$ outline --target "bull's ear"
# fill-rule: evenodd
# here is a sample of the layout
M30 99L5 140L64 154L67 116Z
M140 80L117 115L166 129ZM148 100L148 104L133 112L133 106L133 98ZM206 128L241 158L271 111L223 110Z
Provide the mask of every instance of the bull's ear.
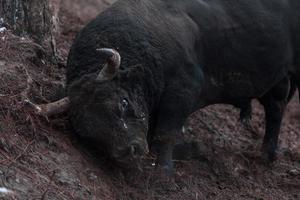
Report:
M105 55L106 57L107 55L107 60L103 68L98 75L96 79L96 80L101 81L105 81L112 80L118 73L119 68L121 63L121 57L119 53L116 50L108 48L102 48L96 50Z

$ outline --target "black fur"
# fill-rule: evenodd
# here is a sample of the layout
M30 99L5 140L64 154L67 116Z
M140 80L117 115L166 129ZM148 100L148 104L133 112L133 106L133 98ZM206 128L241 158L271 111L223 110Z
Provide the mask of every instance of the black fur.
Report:
M272 160L275 156L277 138L289 88L287 78L291 73L298 87L300 82L300 0L294 0L150 0L119 0L85 27L77 36L69 54L67 74L67 86L71 101L71 120L81 136L94 138L106 147L116 160L127 157L128 144L138 138L141 155L147 151L146 134L157 137L162 144L157 163L172 169L172 149L187 117L197 109L216 103L233 103L240 100L261 99L267 112L267 128L264 143L266 151ZM98 48L114 48L120 53L122 60L120 72L113 80L99 84L95 79L106 59L95 50ZM125 98L129 103L129 110L120 114L120 102ZM124 121L130 126L126 130L121 126ZM145 114L145 122L139 119ZM131 162L129 158L125 162Z

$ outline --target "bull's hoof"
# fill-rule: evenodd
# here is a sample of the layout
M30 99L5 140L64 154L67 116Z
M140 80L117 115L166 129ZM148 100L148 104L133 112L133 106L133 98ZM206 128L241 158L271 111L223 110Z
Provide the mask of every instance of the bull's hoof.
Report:
M271 164L273 164L278 158L278 156L276 150L270 150L266 148L262 147L261 151L262 153L262 157L265 162L266 160L266 163Z
M159 175L163 178L167 180L172 178L174 175L174 170L172 166L166 165L160 166L162 165L157 165L156 170L158 175Z
M175 182L174 176L173 169L171 170L166 166L158 166L156 169L156 176L159 184L162 190L167 191L175 191L179 190L179 187Z

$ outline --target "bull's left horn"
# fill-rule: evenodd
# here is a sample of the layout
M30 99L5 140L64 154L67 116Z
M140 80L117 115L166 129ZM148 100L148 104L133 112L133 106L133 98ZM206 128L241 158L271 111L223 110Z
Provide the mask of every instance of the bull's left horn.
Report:
M45 104L35 104L33 103L28 99L25 100L25 103L31 107L33 107L32 108L36 114L43 116L47 116L47 117L61 113L62 113L68 110L70 105L70 102L69 97L65 97L57 101Z
M100 81L104 81L111 80L117 75L121 62L121 57L119 53L116 50L108 48L101 48L96 50L105 55L107 55L108 59L103 68L98 75L96 79L96 80Z

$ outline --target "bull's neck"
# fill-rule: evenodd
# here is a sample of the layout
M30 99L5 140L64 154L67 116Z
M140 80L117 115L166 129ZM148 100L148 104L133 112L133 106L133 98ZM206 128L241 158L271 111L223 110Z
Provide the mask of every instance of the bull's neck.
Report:
M160 99L162 92L163 87L162 86L162 79L160 78L161 74L149 67L143 67L142 80L138 83L137 83L136 87L140 87L142 94L139 98L142 98L143 102L144 102L149 114L151 114L156 108L160 100Z
M119 86L125 89L139 105L146 112L150 115L153 109L155 108L159 101L161 92L160 89L161 88L157 77L150 66L145 66L145 64L136 64L128 63L124 58L124 66L128 66L127 68L123 69L120 75L117 79L119 83Z

